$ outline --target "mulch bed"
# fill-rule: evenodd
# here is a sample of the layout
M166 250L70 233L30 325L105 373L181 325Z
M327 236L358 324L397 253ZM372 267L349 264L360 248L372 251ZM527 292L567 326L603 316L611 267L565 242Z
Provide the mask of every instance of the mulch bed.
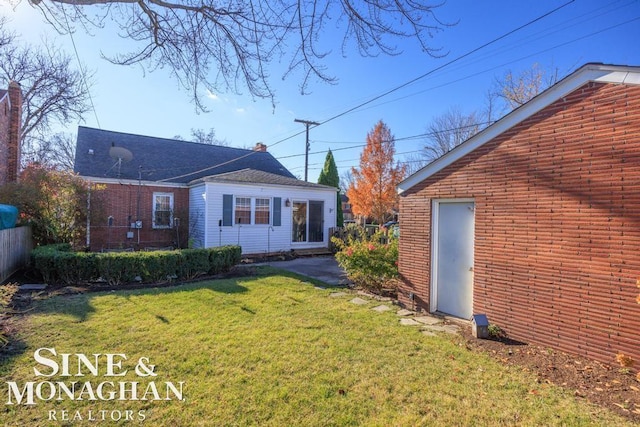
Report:
M562 387L570 391L578 399L584 399L594 404L608 408L621 415L635 422L640 422L640 382L636 378L636 374L617 365L609 365L586 358L557 351L544 347L513 341L506 338L499 340L476 339L471 335L470 328L465 328L463 334L469 349L486 353L504 364L516 366L537 376L537 383L542 384L547 383ZM537 390L532 388L531 393L536 394Z

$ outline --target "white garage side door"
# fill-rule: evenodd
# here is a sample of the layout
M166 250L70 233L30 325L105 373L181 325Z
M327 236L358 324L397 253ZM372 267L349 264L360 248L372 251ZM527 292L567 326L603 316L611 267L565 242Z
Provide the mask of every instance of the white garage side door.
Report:
M464 319L470 319L472 314L473 296L474 227L474 201L434 201L434 215L432 249L432 306L433 310Z

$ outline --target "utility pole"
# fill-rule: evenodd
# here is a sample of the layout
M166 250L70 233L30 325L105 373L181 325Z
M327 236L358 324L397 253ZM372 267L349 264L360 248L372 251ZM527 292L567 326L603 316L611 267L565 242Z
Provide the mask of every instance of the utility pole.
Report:
M310 147L309 138L309 129L310 125L318 126L320 123L308 120L294 119L294 122L302 123L305 125L306 129L306 139L305 162L305 181L308 181L308 156Z

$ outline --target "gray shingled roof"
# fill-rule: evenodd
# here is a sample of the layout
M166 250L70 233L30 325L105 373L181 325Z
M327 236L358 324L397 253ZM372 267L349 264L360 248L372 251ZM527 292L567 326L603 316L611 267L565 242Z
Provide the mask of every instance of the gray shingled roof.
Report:
M266 184L303 187L307 188L330 189L334 191L338 191L338 189L333 187L312 183L293 178L252 169L244 169L238 171L221 174L207 177L201 180L197 180L195 183L199 181L209 182L230 183L245 183Z
M79 126L77 139L74 171L84 177L138 179L140 169L143 181L163 181L177 183L186 183L208 176L227 173L245 169L252 169L296 180L294 176L276 159L269 153L229 147L203 144L191 142L124 133ZM123 161L119 167L117 160L108 155L112 146L128 149L134 155L131 161Z

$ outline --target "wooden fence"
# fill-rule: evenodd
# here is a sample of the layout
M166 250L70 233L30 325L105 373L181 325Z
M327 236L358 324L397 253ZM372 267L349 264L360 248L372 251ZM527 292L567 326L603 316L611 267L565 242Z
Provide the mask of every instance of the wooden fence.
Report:
M0 230L0 283L4 282L8 277L20 268L26 265L29 261L30 253L33 247L31 230L30 226Z
M378 225L369 225L369 224L364 227L360 226L334 227L329 229L330 236L338 238L346 243L351 238L360 241L364 239L369 239L378 231L379 227ZM389 236L384 235L380 239L380 243L384 244L388 243ZM330 249L332 252L336 252L337 248L331 241L330 243Z

